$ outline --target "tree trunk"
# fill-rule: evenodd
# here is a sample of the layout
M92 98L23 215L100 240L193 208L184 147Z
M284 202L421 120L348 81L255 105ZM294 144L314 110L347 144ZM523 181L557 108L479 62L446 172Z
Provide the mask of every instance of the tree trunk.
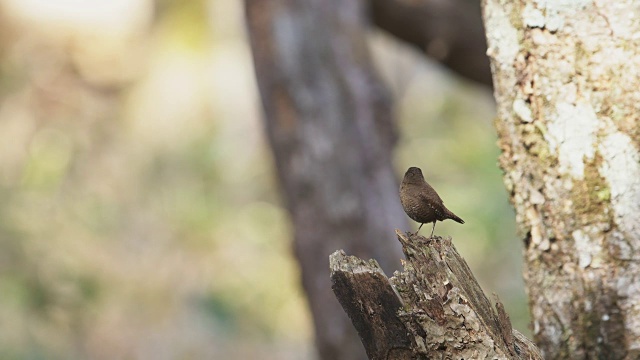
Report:
M331 257L331 276L334 292L357 329L370 359L377 360L442 359L543 359L533 343L511 327L511 323L501 303L497 301L495 310L481 289L466 263L456 250L450 239L435 236L428 239L418 235L396 232L407 259L402 272L389 279L373 260L366 262L353 256L347 257L343 251L336 251Z
M546 359L636 359L640 357L640 169L640 130L638 119L640 112L640 44L638 40L640 5L636 2L574 0L559 2L484 0L484 15L498 107L497 127L502 151L500 164L504 171L504 180L516 210L518 226L525 245L525 277L533 320L534 336Z
M393 228L408 224L399 202L397 179L391 164L391 151L396 139L395 125L392 120L390 95L377 77L372 66L367 45L361 0L334 0L328 1L306 0L245 0L249 33L258 83L264 109L267 133L274 155L278 175L285 201L293 222L295 252L302 270L302 280L314 320L317 347L322 359L363 359L365 355L355 330L331 292L330 281L326 274L328 256L336 249L342 248L361 257L376 257L387 271L397 268L402 254L393 234Z

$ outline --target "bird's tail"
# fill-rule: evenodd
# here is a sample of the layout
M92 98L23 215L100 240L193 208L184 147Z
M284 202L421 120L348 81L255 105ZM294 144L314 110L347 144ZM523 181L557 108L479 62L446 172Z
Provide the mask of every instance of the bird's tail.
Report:
M461 224L464 224L464 220L463 220L459 217L449 210L447 208L447 218L448 218L457 222Z

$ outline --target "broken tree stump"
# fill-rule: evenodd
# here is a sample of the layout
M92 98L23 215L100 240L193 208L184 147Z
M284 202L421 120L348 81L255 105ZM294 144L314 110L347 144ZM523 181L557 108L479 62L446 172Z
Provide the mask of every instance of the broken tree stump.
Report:
M395 230L407 260L403 262L404 268L402 272L395 272L391 279L386 276L375 260L365 261L353 256L347 256L341 249L330 256L331 279L333 291L358 332L370 359L374 360L411 359L542 359L540 352L534 344L511 326L511 322L502 304L497 298L495 309L483 292L465 261L456 250L450 239L436 236L429 238Z

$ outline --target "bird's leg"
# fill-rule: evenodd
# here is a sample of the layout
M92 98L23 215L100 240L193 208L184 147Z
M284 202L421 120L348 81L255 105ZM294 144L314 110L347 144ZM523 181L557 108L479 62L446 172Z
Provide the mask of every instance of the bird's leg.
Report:
M435 229L436 221L434 221L433 224L432 232L430 237L433 237L433 234Z
M420 228L423 227L421 226L425 224L423 223L422 222L415 234L416 236L420 230Z

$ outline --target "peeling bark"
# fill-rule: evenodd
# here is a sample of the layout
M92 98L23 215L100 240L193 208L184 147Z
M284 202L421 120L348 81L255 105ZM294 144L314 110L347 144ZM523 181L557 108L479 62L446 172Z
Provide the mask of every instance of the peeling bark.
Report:
M330 258L331 276L334 292L356 327L371 359L543 359L534 344L511 327L511 323L501 303L497 301L495 310L481 289L465 261L459 254L449 239L435 236L429 239L409 233L403 234L396 230L407 260L404 264L404 271L395 273L391 279L387 278L374 260L365 261L353 256L349 257L342 251L335 252Z
M578 0L557 2L485 0L483 6L498 109L497 127L502 154L500 160L505 182L515 208L520 233L525 242L525 277L533 319L534 336L546 359L590 358L635 359L640 357L640 255L640 187L640 93L637 82L640 77L639 4L631 1L615 2Z

